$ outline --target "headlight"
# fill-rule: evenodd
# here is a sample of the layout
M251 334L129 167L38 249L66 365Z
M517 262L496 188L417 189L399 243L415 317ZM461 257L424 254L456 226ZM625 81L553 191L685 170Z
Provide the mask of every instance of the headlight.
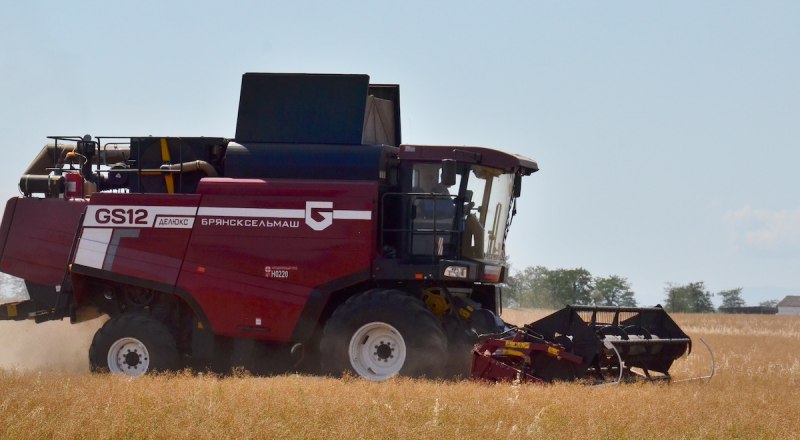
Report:
M444 271L444 276L454 278L467 278L468 274L468 268L463 266L447 266Z

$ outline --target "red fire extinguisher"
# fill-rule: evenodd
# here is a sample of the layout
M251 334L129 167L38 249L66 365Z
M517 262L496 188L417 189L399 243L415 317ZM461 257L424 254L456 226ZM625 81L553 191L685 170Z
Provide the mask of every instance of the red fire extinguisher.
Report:
M79 198L83 198L83 177L78 173L67 173L65 176L65 190L64 194L66 199Z
M83 177L80 172L70 172L65 175L65 186L64 197L68 199L77 198L83 198L84 194L83 187ZM77 157L79 162L79 170L80 168L80 159L87 160L84 156L76 152L72 151L66 154L66 157L71 159Z

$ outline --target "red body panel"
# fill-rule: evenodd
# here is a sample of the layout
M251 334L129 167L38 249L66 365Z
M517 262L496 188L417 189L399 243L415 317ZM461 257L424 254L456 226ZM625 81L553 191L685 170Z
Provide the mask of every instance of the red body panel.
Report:
M97 193L93 195L85 216L81 236L74 260L74 264L111 272L115 274L170 287L175 285L183 260L200 197L195 195Z
M130 282L168 292L178 291L189 295L202 311L216 334L282 341L289 340L312 293L348 277L357 279L368 276L376 248L377 182L280 180L270 181L220 178L202 180L195 195L95 193L88 204L82 200L20 198L9 201L2 227L6 239L0 262L2 271L42 285L60 285L67 270L72 247L76 244L72 262L75 277L85 274L123 283ZM76 303L84 301L83 283L76 283ZM84 213L82 225L77 224Z
M13 198L8 201L3 221L5 242L0 259L0 268L4 272L37 284L49 286L61 285L66 272L71 250L79 224L80 218L87 205L82 199L70 201L61 199Z
M104 271L103 278L136 279L137 283L171 291L174 287L192 297L202 310L216 334L283 341L289 339L313 290L339 279L358 273L368 273L375 250L377 190L376 182L330 182L289 180L273 181L234 179L203 179L195 195L131 194L102 193L93 195L84 219L79 243L73 260L78 272L83 267Z
M233 336L247 336L275 340L288 340L313 289L348 275L369 270L375 246L375 224L377 197L377 184L372 182L269 181L253 180L205 179L198 190L202 200L178 285L180 289L191 293L204 310L215 333Z

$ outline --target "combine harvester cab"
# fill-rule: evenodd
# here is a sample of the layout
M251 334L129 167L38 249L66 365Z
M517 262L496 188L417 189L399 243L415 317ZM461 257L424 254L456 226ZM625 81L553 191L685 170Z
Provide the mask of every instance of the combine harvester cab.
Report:
M640 379L670 381L669 369L676 359L691 351L691 340L660 306L652 307L569 306L539 320L519 328L511 328L503 335L490 335L473 350L473 378L492 381L519 380L525 382L581 381L596 384Z

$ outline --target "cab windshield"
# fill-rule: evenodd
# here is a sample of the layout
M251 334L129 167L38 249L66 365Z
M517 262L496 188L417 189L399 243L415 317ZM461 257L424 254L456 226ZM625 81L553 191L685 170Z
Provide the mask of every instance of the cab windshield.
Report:
M442 184L441 163L417 163L412 167L411 192L404 196L410 205L412 214L411 223L410 254L414 256L453 257L457 255L466 258L499 262L504 260L504 242L509 221L509 214L513 197L514 175L495 168L478 165L462 165L453 185ZM389 222L392 217L385 216Z
M504 260L504 241L508 225L513 192L514 176L497 169L473 164L468 172L464 212L465 216L464 233L462 240L462 253L464 257L478 259Z

